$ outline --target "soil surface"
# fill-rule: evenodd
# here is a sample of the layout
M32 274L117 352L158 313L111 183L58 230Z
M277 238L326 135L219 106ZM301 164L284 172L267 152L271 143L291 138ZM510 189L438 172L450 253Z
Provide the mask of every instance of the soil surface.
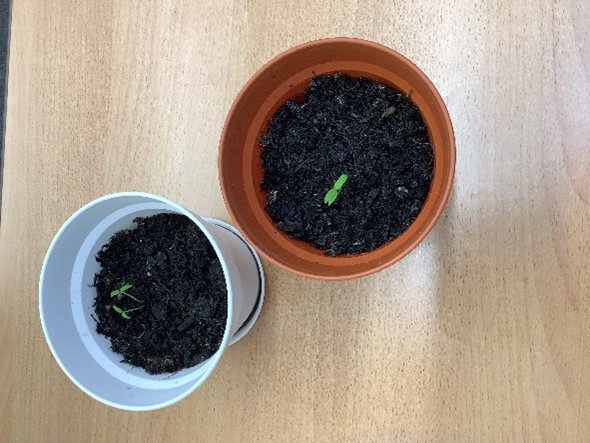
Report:
M334 75L314 77L310 81L310 87L301 96L287 102L279 108L269 123L268 131L260 137L264 175L262 187L266 192L266 210L278 228L293 238L305 241L331 256L369 252L394 239L404 232L416 218L426 200L430 187L434 163L433 151L424 122L417 108L408 97L389 87L363 78L356 80L340 73ZM330 205L323 202L326 194L342 174L349 176L335 201Z
M227 296L225 280L221 265L210 243L200 229L185 215L164 213L149 217L135 219L136 228L117 232L95 257L102 269L95 276L94 283L97 293L95 300L97 332L111 339L112 350L122 355L123 361L145 369L150 374L170 373L196 365L213 355L219 348L225 330L227 315ZM111 297L111 291L120 289L125 285L134 285L121 294ZM120 308L125 314L115 311Z

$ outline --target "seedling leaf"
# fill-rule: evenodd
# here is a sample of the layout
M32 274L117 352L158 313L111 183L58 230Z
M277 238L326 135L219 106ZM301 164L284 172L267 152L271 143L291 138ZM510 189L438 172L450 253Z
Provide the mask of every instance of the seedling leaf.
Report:
M329 207L332 203L333 204L339 193L339 191L335 189L330 189L332 190L329 190L324 199L324 203L328 205Z
M336 181L333 186L326 194L324 198L324 203L328 205L328 206L332 205L338 196L343 186L346 182L348 178L348 174L342 174Z
M134 286L131 284L124 284L121 288L113 290L110 294L111 298L114 297L119 296L120 299L123 295L126 295L130 297L139 302L141 302L141 301L126 292L128 290Z
M113 305L113 309L118 313L122 316L121 317L129 321L130 317L124 310L119 307L115 305Z
M339 191L346 182L348 178L348 175L346 174L342 174L337 180L334 185L333 188Z

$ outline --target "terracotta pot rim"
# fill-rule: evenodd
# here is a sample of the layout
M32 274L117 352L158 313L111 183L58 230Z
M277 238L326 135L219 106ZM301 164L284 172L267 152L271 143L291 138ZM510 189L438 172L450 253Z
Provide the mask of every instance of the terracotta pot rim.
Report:
M248 242L266 259L280 267L301 276L323 280L334 281L351 279L363 277L385 269L400 260L412 251L431 231L440 217L449 198L454 178L456 157L454 133L451 120L443 100L432 82L416 65L404 56L390 48L374 42L361 39L344 37L335 37L316 40L297 45L274 57L257 70L242 88L233 102L225 121L220 141L220 147L218 161L218 168L219 178L226 207L236 225ZM408 67L427 87L444 122L444 127L448 129L448 153L449 174L438 191L439 196L438 202L429 215L427 222L422 225L420 231L406 247L399 253L369 268L356 272L351 272L339 275L328 275L305 271L291 267L267 253L250 234L250 229L245 225L241 223L239 213L230 201L228 188L224 180L223 168L227 153L224 148L230 129L228 123L234 121L237 107L250 92L251 88L260 81L260 77L278 63L298 53L315 47L335 44L346 44L359 45L386 53ZM365 257L369 258L382 247L354 257ZM293 247L298 249L299 240L290 239L290 243L295 244ZM405 234L383 245L385 246L395 242ZM429 197L433 192L434 186L429 192ZM335 261L344 257L334 257ZM417 218L410 227L416 223Z

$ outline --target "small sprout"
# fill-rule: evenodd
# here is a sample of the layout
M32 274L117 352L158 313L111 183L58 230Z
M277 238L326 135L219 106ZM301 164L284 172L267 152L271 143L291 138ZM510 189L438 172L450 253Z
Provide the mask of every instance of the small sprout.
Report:
M131 317L127 314L130 312L140 309L142 309L142 307L135 308L127 310L124 310L119 307L115 305L112 306L115 311L121 315L121 317L127 320L129 320Z
M124 292L133 287L133 285L129 284L124 284L121 288L111 291L111 297L120 296L118 295L124 294L129 295Z
M324 198L324 203L328 205L328 206L332 205L340 193L343 186L346 182L348 178L348 174L342 174L336 181L333 186L326 194Z
M118 301L119 300L124 297L122 296L127 296L140 303L144 303L143 302L127 292L125 292L133 287L133 285L131 284L124 284L121 288L113 290L110 294L111 298L114 297L118 297Z
M131 319L130 318L126 311L115 305L113 305L113 309L118 313L122 316L121 317L127 320Z

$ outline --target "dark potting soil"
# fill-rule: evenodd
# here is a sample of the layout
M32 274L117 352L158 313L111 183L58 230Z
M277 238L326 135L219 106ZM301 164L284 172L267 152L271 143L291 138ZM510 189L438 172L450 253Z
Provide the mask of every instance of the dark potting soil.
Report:
M309 87L302 95L280 107L270 121L268 131L260 137L264 175L262 187L266 192L265 208L277 227L293 238L305 241L331 256L369 252L394 239L404 232L416 218L425 201L429 191L433 172L433 151L424 122L416 106L403 94L385 85L363 78L354 80L340 72L334 75L312 77ZM333 204L328 205L323 201L326 194L342 174L349 176Z
M149 217L135 219L136 228L117 232L95 257L102 269L94 277L94 285L96 289L95 308L97 316L97 332L110 338L112 350L122 355L124 361L144 369L151 374L169 373L193 366L207 359L218 350L225 330L227 315L227 297L225 280L221 265L209 241L200 229L185 215L164 213ZM122 294L112 297L110 292L122 288L125 284L134 285ZM123 313L117 312L118 307L130 318L125 319Z

